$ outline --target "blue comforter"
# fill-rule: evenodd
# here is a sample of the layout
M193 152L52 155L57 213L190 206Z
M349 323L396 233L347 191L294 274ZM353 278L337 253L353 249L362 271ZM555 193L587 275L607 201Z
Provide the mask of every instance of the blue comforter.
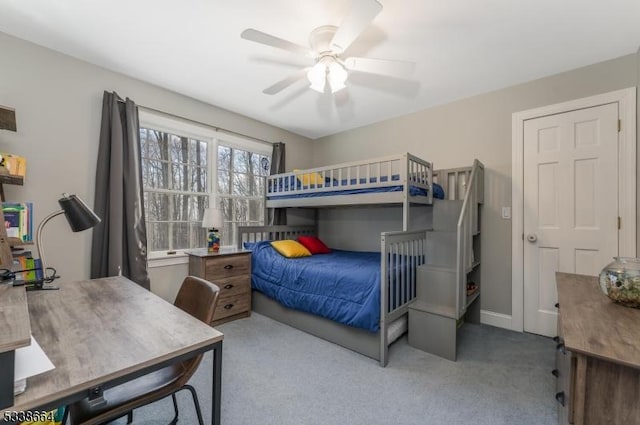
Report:
M310 257L288 259L282 256L267 242L258 242L249 247L252 251L252 287L287 307L315 314L341 323L375 332L379 330L380 306L380 253L372 252L359 252L335 250L329 254L314 255Z

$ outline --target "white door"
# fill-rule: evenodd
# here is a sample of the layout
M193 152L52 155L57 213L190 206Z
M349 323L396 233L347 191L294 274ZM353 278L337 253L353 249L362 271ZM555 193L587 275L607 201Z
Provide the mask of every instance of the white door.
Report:
M596 275L618 252L618 103L610 104L527 120L524 125L524 331L549 336L556 335L557 295L554 276L556 271L592 275Z

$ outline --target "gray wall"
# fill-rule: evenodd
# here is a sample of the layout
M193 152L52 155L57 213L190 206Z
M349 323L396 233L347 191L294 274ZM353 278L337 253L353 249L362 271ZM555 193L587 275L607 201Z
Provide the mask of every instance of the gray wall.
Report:
M434 162L435 168L446 168L470 165L474 158L478 158L486 165L485 182L485 201L482 225L483 286L482 309L511 315L511 221L502 219L500 214L502 206L511 206L511 117L515 112L639 85L638 60L640 53L634 54L519 85L457 101L404 116L327 137L314 141L314 165L319 166L397 153L407 151ZM331 241L346 241L344 226L334 225L344 219L356 226L357 217L352 210L342 211L333 210L320 215L327 221L320 225L322 236ZM376 219L378 223L366 223L371 232L401 228L400 213L386 215L380 210L373 212L360 212L361 219ZM368 250L377 248L375 237L353 238L347 240L350 248Z
M146 83L0 33L0 104L16 108L18 133L0 130L0 151L18 154L27 158L27 174L24 187L5 186L7 200L33 201L35 208L34 218L37 223L46 215L58 208L57 201L62 192L76 193L89 204L93 205L95 171L103 91L117 91L122 97L130 97L138 104L273 142L282 141L286 143L288 163L300 167L311 166L312 145L309 139ZM44 240L48 263L56 268L65 279L83 279L88 277L91 231L72 234L63 217L58 217L45 229ZM151 289L172 302L182 278L187 275L187 265L151 269Z
M361 207L320 209L318 216L318 232L325 243L329 246L342 249L361 251L380 251L381 245L380 233L386 231L402 231L402 208L385 206L368 208ZM432 206L412 206L409 225L409 229L419 229L430 228L432 224Z

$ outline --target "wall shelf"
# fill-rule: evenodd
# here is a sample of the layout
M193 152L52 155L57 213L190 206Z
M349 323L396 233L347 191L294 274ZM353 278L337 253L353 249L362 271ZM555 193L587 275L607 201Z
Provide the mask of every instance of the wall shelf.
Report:
M32 241L22 241L21 239L14 237L8 237L7 240L9 244L12 248L15 247L32 245L35 243Z
M479 297L480 293L479 288L475 288L477 289L472 293L473 294L467 295L467 300L466 304L465 309L468 309L471 304Z
M6 174L0 174L0 184L24 185L24 178L23 176L19 176Z

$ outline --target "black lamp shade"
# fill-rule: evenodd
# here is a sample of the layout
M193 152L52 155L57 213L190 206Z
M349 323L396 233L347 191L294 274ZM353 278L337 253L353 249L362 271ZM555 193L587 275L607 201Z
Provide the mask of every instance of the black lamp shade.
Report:
M100 223L101 219L79 198L75 195L66 195L58 201L61 207L73 232L79 232L91 228Z

